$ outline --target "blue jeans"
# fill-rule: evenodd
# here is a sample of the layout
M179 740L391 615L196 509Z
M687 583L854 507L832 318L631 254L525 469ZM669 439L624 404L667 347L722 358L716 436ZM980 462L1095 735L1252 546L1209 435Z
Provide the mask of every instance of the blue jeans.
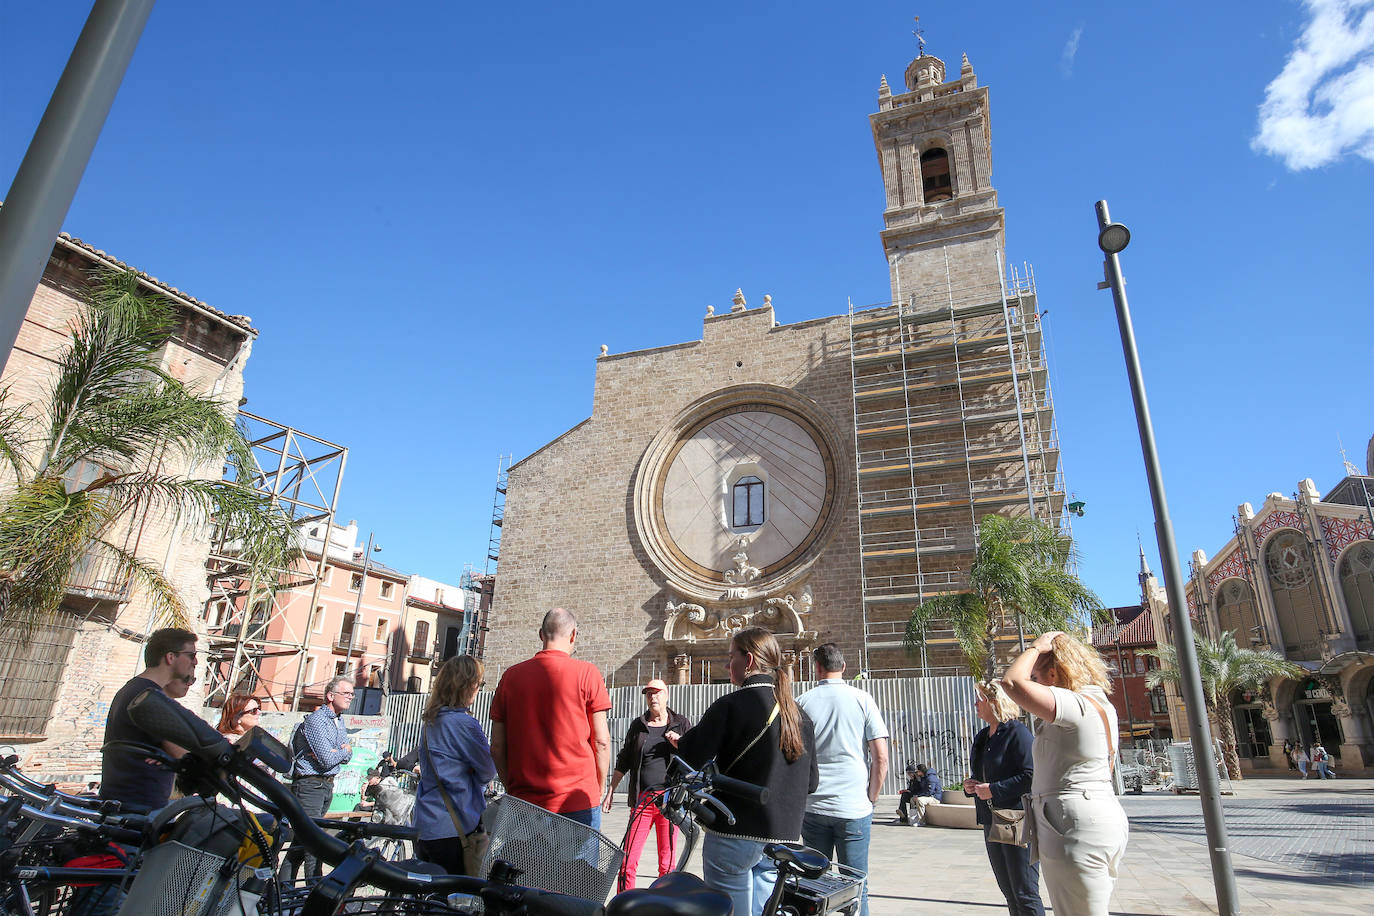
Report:
M559 812L560 816L568 818L590 827L595 830L600 830L601 822L601 810L600 806L596 806L589 809L569 812Z
M760 916L776 882L777 872L775 863L763 853L764 843L706 832L702 850L703 877L707 885L726 894L732 899L734 916Z
M1045 916L1043 904L1039 895L1040 872L1038 864L1032 865L1029 860L1029 848L987 841L984 828L987 854L999 887L1007 903L1010 916Z
M119 885L102 884L74 889L69 910L70 916L116 916L125 901L126 894Z
M809 812L805 812L802 826L802 842L807 846L820 852L824 855L865 874L868 870L868 857L871 829L872 815L850 819ZM868 916L867 886L865 882L861 916Z
M1322 779L1334 778L1330 772L1328 762L1324 760L1317 762L1316 767Z

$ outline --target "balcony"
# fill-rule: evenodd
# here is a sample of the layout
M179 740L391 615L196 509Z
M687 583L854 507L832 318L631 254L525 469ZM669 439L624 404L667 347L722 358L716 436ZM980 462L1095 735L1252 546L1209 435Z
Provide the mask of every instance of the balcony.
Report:
M335 654L364 655L366 638L351 637L350 632L345 632L338 635L332 643L332 649Z
M70 596L97 601L110 601L121 602L128 599L130 592L130 582L127 576L120 576L119 564L114 558L100 556L90 551L72 567L65 586L66 593Z
M416 662L431 662L437 654L434 647L425 645L419 645L409 648L407 657L409 661Z

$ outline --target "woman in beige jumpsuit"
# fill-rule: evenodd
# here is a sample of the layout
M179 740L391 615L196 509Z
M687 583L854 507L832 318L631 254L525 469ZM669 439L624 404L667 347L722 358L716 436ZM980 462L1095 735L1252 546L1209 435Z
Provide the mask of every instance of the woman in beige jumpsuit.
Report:
M1032 818L1043 878L1056 916L1105 916L1128 837L1128 822L1114 792L1110 760L1114 755L1118 719L1106 693L1112 688L1104 663L1095 650L1064 633L1044 633L1014 661L1002 678L1006 695L1040 719L1033 747L1034 772L1028 818Z

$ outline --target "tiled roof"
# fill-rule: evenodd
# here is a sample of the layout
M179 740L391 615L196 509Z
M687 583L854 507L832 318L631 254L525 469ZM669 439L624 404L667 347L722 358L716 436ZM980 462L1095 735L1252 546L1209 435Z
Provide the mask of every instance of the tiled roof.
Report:
M62 231L59 235L59 242L105 261L120 269L134 272L138 277L150 285L190 305L227 323L254 335L258 333L247 316L227 314L156 278L121 261L108 253Z
M1141 608L1114 609L1117 623L1101 625L1093 627L1092 642L1098 646L1147 646L1152 647L1157 645L1152 615ZM1122 610L1134 610L1133 614L1122 614Z

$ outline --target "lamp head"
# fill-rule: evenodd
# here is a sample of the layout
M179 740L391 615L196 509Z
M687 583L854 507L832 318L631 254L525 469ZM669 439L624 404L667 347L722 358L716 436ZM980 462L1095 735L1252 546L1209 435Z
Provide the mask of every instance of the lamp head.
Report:
M1128 246L1130 239L1130 231L1125 225L1118 223L1111 223L1101 229L1098 240L1099 247L1106 254L1117 254Z

